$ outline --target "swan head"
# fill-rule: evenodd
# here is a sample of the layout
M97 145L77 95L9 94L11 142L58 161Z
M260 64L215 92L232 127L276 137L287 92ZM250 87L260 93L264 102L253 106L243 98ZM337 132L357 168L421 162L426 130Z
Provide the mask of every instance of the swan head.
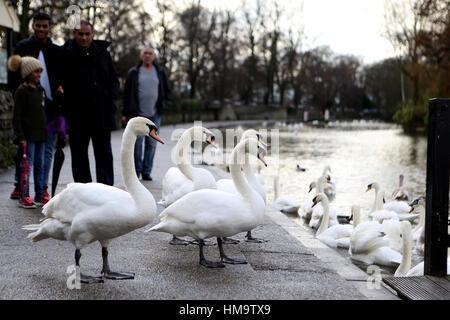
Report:
M267 155L267 151L264 145L259 141L255 139L251 138L247 138L242 142L240 143L244 143L245 147L245 153L251 154L255 156L267 167L267 163L265 160L265 156Z
M330 174L331 172L331 167L328 165L327 164L324 168L323 173L324 175L329 172Z
M312 201L313 203L312 207L314 207L318 202L327 201L328 201L328 200L327 196L323 193L320 193L315 196L317 197L314 197Z
M414 208L425 207L425 199L422 197L418 198L417 198L410 203L409 204L410 208L411 207L410 213L414 211L416 209Z
M367 188L366 192L371 190L373 189L378 190L379 188L379 184L376 182L374 182L372 183L368 185L367 184Z
M127 124L126 130L132 130L135 135L148 135L157 141L163 144L164 144L164 142L157 134L158 129L154 123L150 120L146 118L142 117L137 117L130 119L130 120Z
M215 143L215 137L213 133L208 129L200 126L195 126L191 128L191 136L194 140L203 142L211 145L217 148L217 146Z
M248 129L243 133L241 137L241 141L243 141L248 138L254 138L264 146L267 146L263 139L263 136L255 130L253 129Z

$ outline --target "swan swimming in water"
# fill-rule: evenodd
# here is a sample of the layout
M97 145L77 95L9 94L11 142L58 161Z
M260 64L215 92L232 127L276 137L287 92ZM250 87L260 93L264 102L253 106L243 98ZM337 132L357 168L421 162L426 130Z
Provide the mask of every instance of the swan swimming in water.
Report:
M182 134L175 147L175 162L178 167L171 167L164 176L162 182L162 197L158 204L167 207L174 202L186 194L193 191L203 189L216 189L216 181L213 175L207 170L203 168L195 168L190 162L190 158L188 152L190 146L193 141L205 142L214 146L214 142L215 138L211 131L201 126L195 126L188 129ZM172 245L188 245L192 241L187 241L174 236L169 243Z
M410 214L412 207L406 204L406 209L408 209L406 212L400 213L389 209L389 203L383 204L383 197L384 191L380 189L379 183L374 182L374 183L368 185L366 192L373 189L375 190L375 198L371 213L369 215L372 219L377 221L381 223L385 220L391 219L394 220L408 220L412 221L418 218L420 216L417 214ZM394 208L396 205L394 203Z
M392 194L392 198L396 200L405 201L409 201L413 199L413 194L412 189L403 185L404 179L404 177L401 173L399 176L399 187L394 190Z
M335 248L339 247L348 249L350 245L350 238L354 228L351 224L343 225L337 224L329 227L329 203L328 199L324 193L320 193L312 200L314 207L318 202L322 202L323 212L322 221L319 228L316 233L316 237L321 241L331 247ZM354 225L357 226L360 220L359 213L359 206L355 205L352 208L352 213L354 217Z
M228 237L244 231L252 230L263 222L265 211L265 203L261 197L249 184L242 173L240 162L246 152L258 157L265 165L264 151L258 141L254 139L248 139L236 145L231 154L230 172L239 195L225 192L220 190L208 189L197 190L187 194L166 208L161 214L161 222L146 231L167 232L179 236L189 236L199 241L200 264L210 268L224 267L223 263L239 264L248 263L244 260L233 259L226 256L223 250L221 237ZM206 260L203 253L204 239L216 236L221 259L220 263Z
M108 258L108 246L111 240L137 229L143 227L152 222L156 215L157 209L155 201L151 193L140 183L135 171L134 158L134 146L137 135L147 134L162 144L163 142L156 133L157 128L152 121L142 117L131 118L128 123L123 134L120 153L121 171L126 191L115 187L99 183L71 183L61 192L54 197L44 206L42 211L45 216L40 224L23 226L23 230L34 231L27 236L33 243L48 238L72 242L75 247L75 260L76 266L80 267L81 249L93 241L99 241L102 248L103 267L102 271L103 277L94 277L81 274L81 282L86 283L103 282L103 278L112 279L134 279L134 273L124 273L112 272L109 267Z

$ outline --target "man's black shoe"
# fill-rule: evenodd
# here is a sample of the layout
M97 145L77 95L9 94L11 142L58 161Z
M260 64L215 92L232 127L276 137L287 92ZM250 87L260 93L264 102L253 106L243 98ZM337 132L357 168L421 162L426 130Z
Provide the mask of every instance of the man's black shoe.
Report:
M142 178L143 180L152 181L152 179L150 175L148 174L142 174Z

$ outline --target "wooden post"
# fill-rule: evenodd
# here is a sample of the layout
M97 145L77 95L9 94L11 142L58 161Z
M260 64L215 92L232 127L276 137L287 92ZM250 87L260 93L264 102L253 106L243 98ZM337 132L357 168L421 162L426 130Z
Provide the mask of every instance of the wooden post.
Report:
M426 194L425 246L424 259L424 274L432 276L443 277L447 275L447 252L449 244L448 225L449 183L450 151L450 99L429 99L429 108L428 140L427 161Z

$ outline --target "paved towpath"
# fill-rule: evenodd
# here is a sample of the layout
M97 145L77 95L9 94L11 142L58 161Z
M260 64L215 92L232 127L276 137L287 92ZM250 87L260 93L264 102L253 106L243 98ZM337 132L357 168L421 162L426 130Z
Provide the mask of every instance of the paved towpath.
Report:
M13 170L7 170L0 173L0 235L0 299L153 299L157 300L184 299L204 300L255 299L281 300L304 299L398 299L386 287L370 290L367 284L368 276L349 261L318 241L310 231L297 224L283 214L268 207L264 224L254 231L254 235L271 241L260 244L242 242L236 245L227 245L225 251L232 257L245 259L250 263L243 265L229 265L220 269L208 269L198 264L198 247L193 245L185 246L169 246L171 235L163 233L144 233L144 227L112 241L110 248L110 263L112 270L136 272L135 280L114 281L106 279L103 284L85 285L79 290L68 290L66 283L68 276L67 267L74 264L74 248L70 243L49 239L32 244L26 238L27 233L20 226L37 223L42 216L39 209L29 210L18 208L17 201L8 199L12 188ZM158 146L151 182L143 181L144 185L150 189L156 200L160 200L162 176L173 164L170 159L170 153L176 142L170 139L174 129L191 127L188 125L170 125L161 127L160 135L167 144ZM94 243L82 250L81 268L88 274L99 274L102 262L100 244ZM120 172L119 149L123 130L119 130L112 133L116 186L123 188ZM66 184L72 182L70 155L70 150L65 147L66 160L63 167L57 192L62 190ZM210 260L218 259L218 246L207 246L205 253ZM217 178L228 177L228 174L216 167L207 166ZM227 125L227 123L203 123L211 128ZM92 173L94 165L92 150L90 150ZM236 238L242 239L245 234L237 234ZM158 212L164 209L158 205Z

